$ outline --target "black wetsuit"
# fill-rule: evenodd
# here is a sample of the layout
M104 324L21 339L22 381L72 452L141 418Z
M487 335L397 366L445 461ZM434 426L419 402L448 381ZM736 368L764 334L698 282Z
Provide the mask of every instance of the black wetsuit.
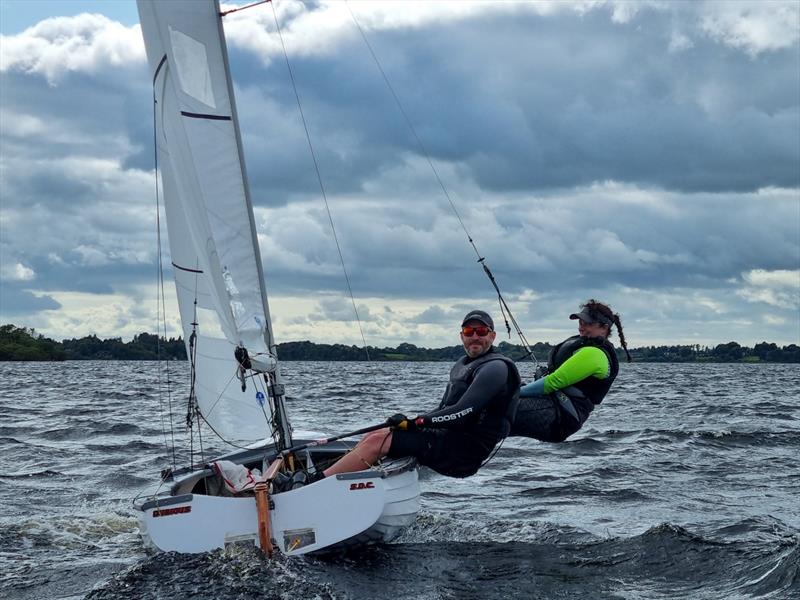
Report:
M501 439L507 436L516 408L520 378L513 361L496 352L492 346L485 354L475 358L463 357L451 368L450 381L440 404L435 411L422 415L422 425L416 430L393 432L391 446L388 453L389 457L414 456L422 464L444 475L455 477L467 477L475 473Z

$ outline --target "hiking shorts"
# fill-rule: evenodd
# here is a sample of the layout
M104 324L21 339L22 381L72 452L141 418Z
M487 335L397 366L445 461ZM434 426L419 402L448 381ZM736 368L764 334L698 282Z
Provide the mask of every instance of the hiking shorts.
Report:
M392 433L392 442L387 455L393 458L414 456L420 464L426 466L443 475L460 478L468 477L476 473L495 445L488 446L486 442L477 437L461 431L446 429L424 429L408 431L396 430Z

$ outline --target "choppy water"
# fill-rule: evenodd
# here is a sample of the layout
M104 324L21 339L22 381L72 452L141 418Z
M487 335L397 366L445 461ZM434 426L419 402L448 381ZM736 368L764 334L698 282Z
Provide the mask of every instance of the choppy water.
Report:
M153 363L72 362L64 363L0 363L0 598L392 598L800 598L800 365L705 365L633 364L624 367L615 388L584 429L565 444L549 445L517 438L508 440L492 462L473 478L456 481L422 470L422 510L416 524L397 543L344 556L264 560L255 550L237 549L200 555L145 554L139 539L130 499L155 480L160 469L170 463L161 428L156 367ZM294 427L336 433L371 424L396 411L412 413L432 407L442 392L449 365L441 363L285 363Z

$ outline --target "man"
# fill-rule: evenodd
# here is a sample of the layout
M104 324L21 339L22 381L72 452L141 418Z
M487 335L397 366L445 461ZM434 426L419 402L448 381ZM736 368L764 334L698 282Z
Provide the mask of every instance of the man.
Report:
M447 476L463 478L475 474L489 456L497 443L508 435L516 408L520 378L514 362L496 351L493 346L496 335L492 318L484 311L472 310L463 318L460 335L466 355L453 366L444 396L437 409L411 419L402 414L393 415L386 421L391 427L367 434L352 451L324 472L325 476L361 470L385 456L394 457L415 456L419 463Z

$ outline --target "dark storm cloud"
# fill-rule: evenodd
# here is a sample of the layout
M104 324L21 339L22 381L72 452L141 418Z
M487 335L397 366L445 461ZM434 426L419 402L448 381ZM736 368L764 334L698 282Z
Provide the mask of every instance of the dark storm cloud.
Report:
M0 73L0 83L3 87L2 121L3 149L3 246L4 262L18 260L35 272L35 289L109 293L115 284L142 278L141 263L149 263L154 255L152 200L152 177L133 169L141 153L152 155L152 133L145 65L136 63L92 74L73 72L49 81L43 74L6 70ZM152 267L147 268L147 280L153 281Z
M750 191L767 186L798 186L800 154L800 68L796 46L751 57L699 36L690 48L671 52L668 46L673 17L669 12L643 11L629 24L612 23L606 11L597 10L578 18L568 13L557 16L518 15L475 19L411 30L370 33L377 52L420 137L434 159L456 162L485 190L506 191L558 188L612 180L683 191ZM329 189L334 193L358 190L364 179L420 150L359 38L322 57L290 56L309 125ZM277 104L266 115L296 122L300 134L281 147L277 164L256 174L255 186L309 192L316 186L292 93L276 89L290 90L284 62L276 58L260 79L245 77L240 86L259 88ZM248 131L264 131L248 135L257 154L279 143L269 141L263 108L257 113L246 98L242 112Z
M61 304L49 296L45 295L38 296L22 288L28 286L4 281L2 286L0 286L0 304L3 314L13 318L18 315L23 315L45 310L56 310L61 308Z

